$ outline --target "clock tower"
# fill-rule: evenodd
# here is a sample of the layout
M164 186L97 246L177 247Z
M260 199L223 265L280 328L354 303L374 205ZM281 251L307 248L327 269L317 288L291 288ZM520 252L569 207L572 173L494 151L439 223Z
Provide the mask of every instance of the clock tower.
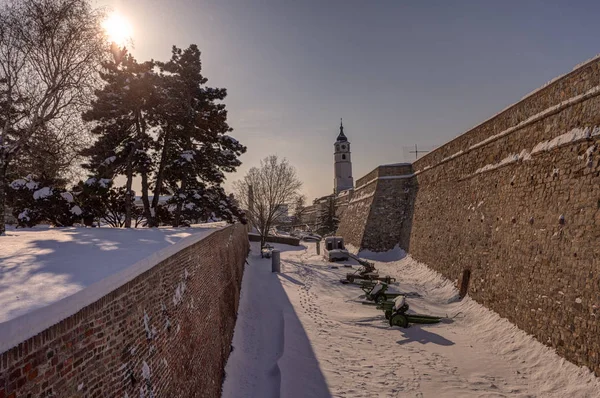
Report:
M353 183L350 143L344 133L342 121L340 121L340 131L334 144L334 192L336 195L340 192L354 187Z

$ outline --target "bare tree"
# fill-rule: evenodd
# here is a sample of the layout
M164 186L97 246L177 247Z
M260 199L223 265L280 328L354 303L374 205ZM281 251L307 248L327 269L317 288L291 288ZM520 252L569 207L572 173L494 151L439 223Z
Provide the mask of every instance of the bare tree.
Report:
M287 158L280 159L275 155L271 155L260 161L260 167L252 167L242 180L234 182L234 187L236 194L236 198L239 202L241 207L245 209L249 219L259 232L261 237L261 248L265 243L269 232L274 222L285 213L287 206L294 203L300 195L299 191L302 186L302 182L298 178L294 167L288 163Z
M64 128L70 118L78 117L90 101L92 92L98 81L98 67L102 58L106 56L108 48L101 25L103 11L92 9L87 0L19 0L9 2L0 8L0 235L4 233L5 199L8 182L9 168L29 149L35 148L36 144L52 135L52 142L64 148L78 140L81 130Z

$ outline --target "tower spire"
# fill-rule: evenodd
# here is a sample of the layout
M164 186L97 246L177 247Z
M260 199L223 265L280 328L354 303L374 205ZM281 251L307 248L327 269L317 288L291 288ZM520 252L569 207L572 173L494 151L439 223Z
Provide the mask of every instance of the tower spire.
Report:
M344 135L343 126L343 122L341 117L340 119L340 132L337 138L337 141L347 141L347 137Z

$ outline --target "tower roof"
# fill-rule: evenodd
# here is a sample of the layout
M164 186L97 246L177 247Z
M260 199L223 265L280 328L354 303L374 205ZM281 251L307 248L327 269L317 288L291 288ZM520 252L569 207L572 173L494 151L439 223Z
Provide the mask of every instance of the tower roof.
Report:
M346 136L344 135L343 128L342 119L340 119L340 132L337 138L337 139L338 142L342 141L343 142L347 142L348 140Z

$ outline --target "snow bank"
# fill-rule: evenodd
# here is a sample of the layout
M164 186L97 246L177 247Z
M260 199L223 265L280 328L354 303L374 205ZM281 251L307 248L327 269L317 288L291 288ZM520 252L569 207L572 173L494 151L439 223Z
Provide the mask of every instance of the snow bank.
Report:
M3 275L0 281L0 353L73 314L136 277L177 252L203 239L212 233L224 227L225 223L219 223L197 225L192 228L126 229L98 228L60 228L8 229L6 237L0 237L0 259Z
M371 260L383 262L392 262L400 260L406 257L406 252L402 249L397 244L393 249L383 252L375 252L368 250L362 250L358 255L359 257L363 257Z

